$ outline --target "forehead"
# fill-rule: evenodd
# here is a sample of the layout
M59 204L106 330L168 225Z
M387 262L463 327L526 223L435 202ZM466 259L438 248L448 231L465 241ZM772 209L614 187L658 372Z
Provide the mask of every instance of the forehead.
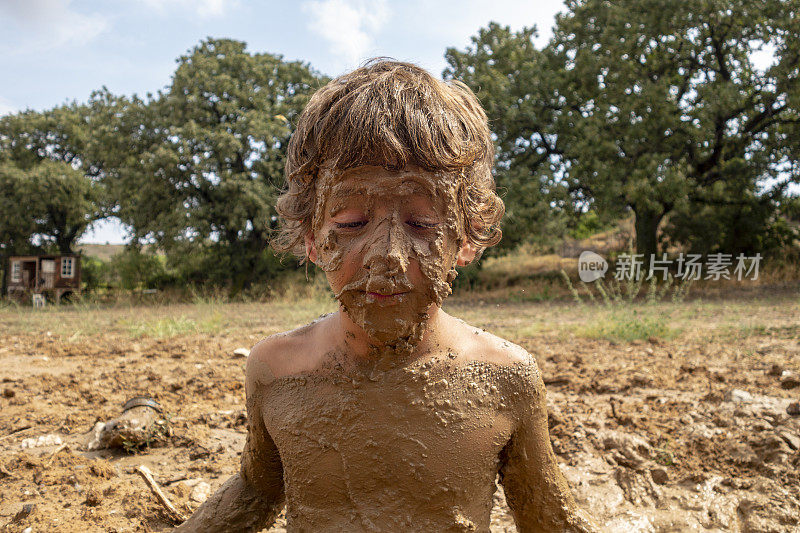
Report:
M427 198L446 200L454 189L454 181L450 175L442 172L431 172L415 166L409 166L401 170L390 170L376 166L365 166L343 171L323 169L320 174L320 184L317 194L330 200L340 200L352 198L413 196L423 196Z

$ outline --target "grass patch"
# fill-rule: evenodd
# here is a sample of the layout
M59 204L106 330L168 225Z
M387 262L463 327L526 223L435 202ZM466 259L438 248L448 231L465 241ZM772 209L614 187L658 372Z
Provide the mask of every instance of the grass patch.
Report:
M197 321L182 315L178 317L167 317L154 320L147 320L132 322L128 322L128 331L131 336L135 338L142 337L148 337L163 338L199 332Z
M657 463L663 466L676 466L676 460L674 454L671 449L673 446L672 442L667 439L660 439L659 443L653 449L654 455L653 460Z
M670 340L678 336L679 330L669 325L663 317L643 316L633 311L611 313L585 326L578 326L575 332L584 337L594 339L604 339L616 342L628 342L653 339L660 340Z
M800 325L793 325L771 326L761 323L752 323L748 324L738 324L728 325L720 328L719 336L721 340L742 340L753 337L767 337L791 340L792 339L800 339Z

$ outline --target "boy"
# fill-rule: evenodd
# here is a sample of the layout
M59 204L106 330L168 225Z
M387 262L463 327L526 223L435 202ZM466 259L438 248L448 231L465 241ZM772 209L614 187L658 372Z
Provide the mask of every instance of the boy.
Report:
M178 530L185 531L257 531L270 525L285 502L289 531L487 531L498 472L520 531L588 531L592 526L577 510L549 443L544 387L534 359L522 349L450 316L440 309L457 271L501 238L497 225L504 211L491 176L493 148L485 114L471 91L461 83L442 83L415 65L378 59L329 83L314 95L301 116L289 146L286 170L288 190L277 202L283 226L275 247L309 259L323 270L340 304L339 310L297 330L269 337L254 346L245 371L249 431L240 470Z

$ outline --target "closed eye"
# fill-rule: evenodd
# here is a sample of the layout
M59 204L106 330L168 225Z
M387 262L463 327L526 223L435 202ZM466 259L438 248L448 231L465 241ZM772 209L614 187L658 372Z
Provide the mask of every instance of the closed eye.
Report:
M360 228L366 225L366 221L355 221L351 222L335 222L334 225L339 229L355 229Z
M406 224L416 229L424 230L431 229L435 228L439 224L426 222L412 220L408 220Z

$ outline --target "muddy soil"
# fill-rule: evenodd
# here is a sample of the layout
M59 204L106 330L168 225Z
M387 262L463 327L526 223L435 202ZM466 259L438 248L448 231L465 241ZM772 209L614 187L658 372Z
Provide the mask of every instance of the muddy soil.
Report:
M547 384L552 443L578 499L607 531L797 531L800 518L800 415L792 405L800 399L800 386L793 388L784 371L800 373L800 342L796 329L777 329L734 341L686 340L621 343L550 334L516 340L537 357ZM195 335L161 340L109 335L78 339L38 334L0 335L0 531L21 532L168 531L174 523L133 469L140 464L148 466L167 495L185 515L237 470L245 433L243 376L245 359L233 353L236 348L253 344L259 336ZM126 399L149 394L162 404L169 426L143 449L86 451L94 423L117 417ZM493 511L492 532L516 531L499 489ZM271 531L283 531L279 522Z

